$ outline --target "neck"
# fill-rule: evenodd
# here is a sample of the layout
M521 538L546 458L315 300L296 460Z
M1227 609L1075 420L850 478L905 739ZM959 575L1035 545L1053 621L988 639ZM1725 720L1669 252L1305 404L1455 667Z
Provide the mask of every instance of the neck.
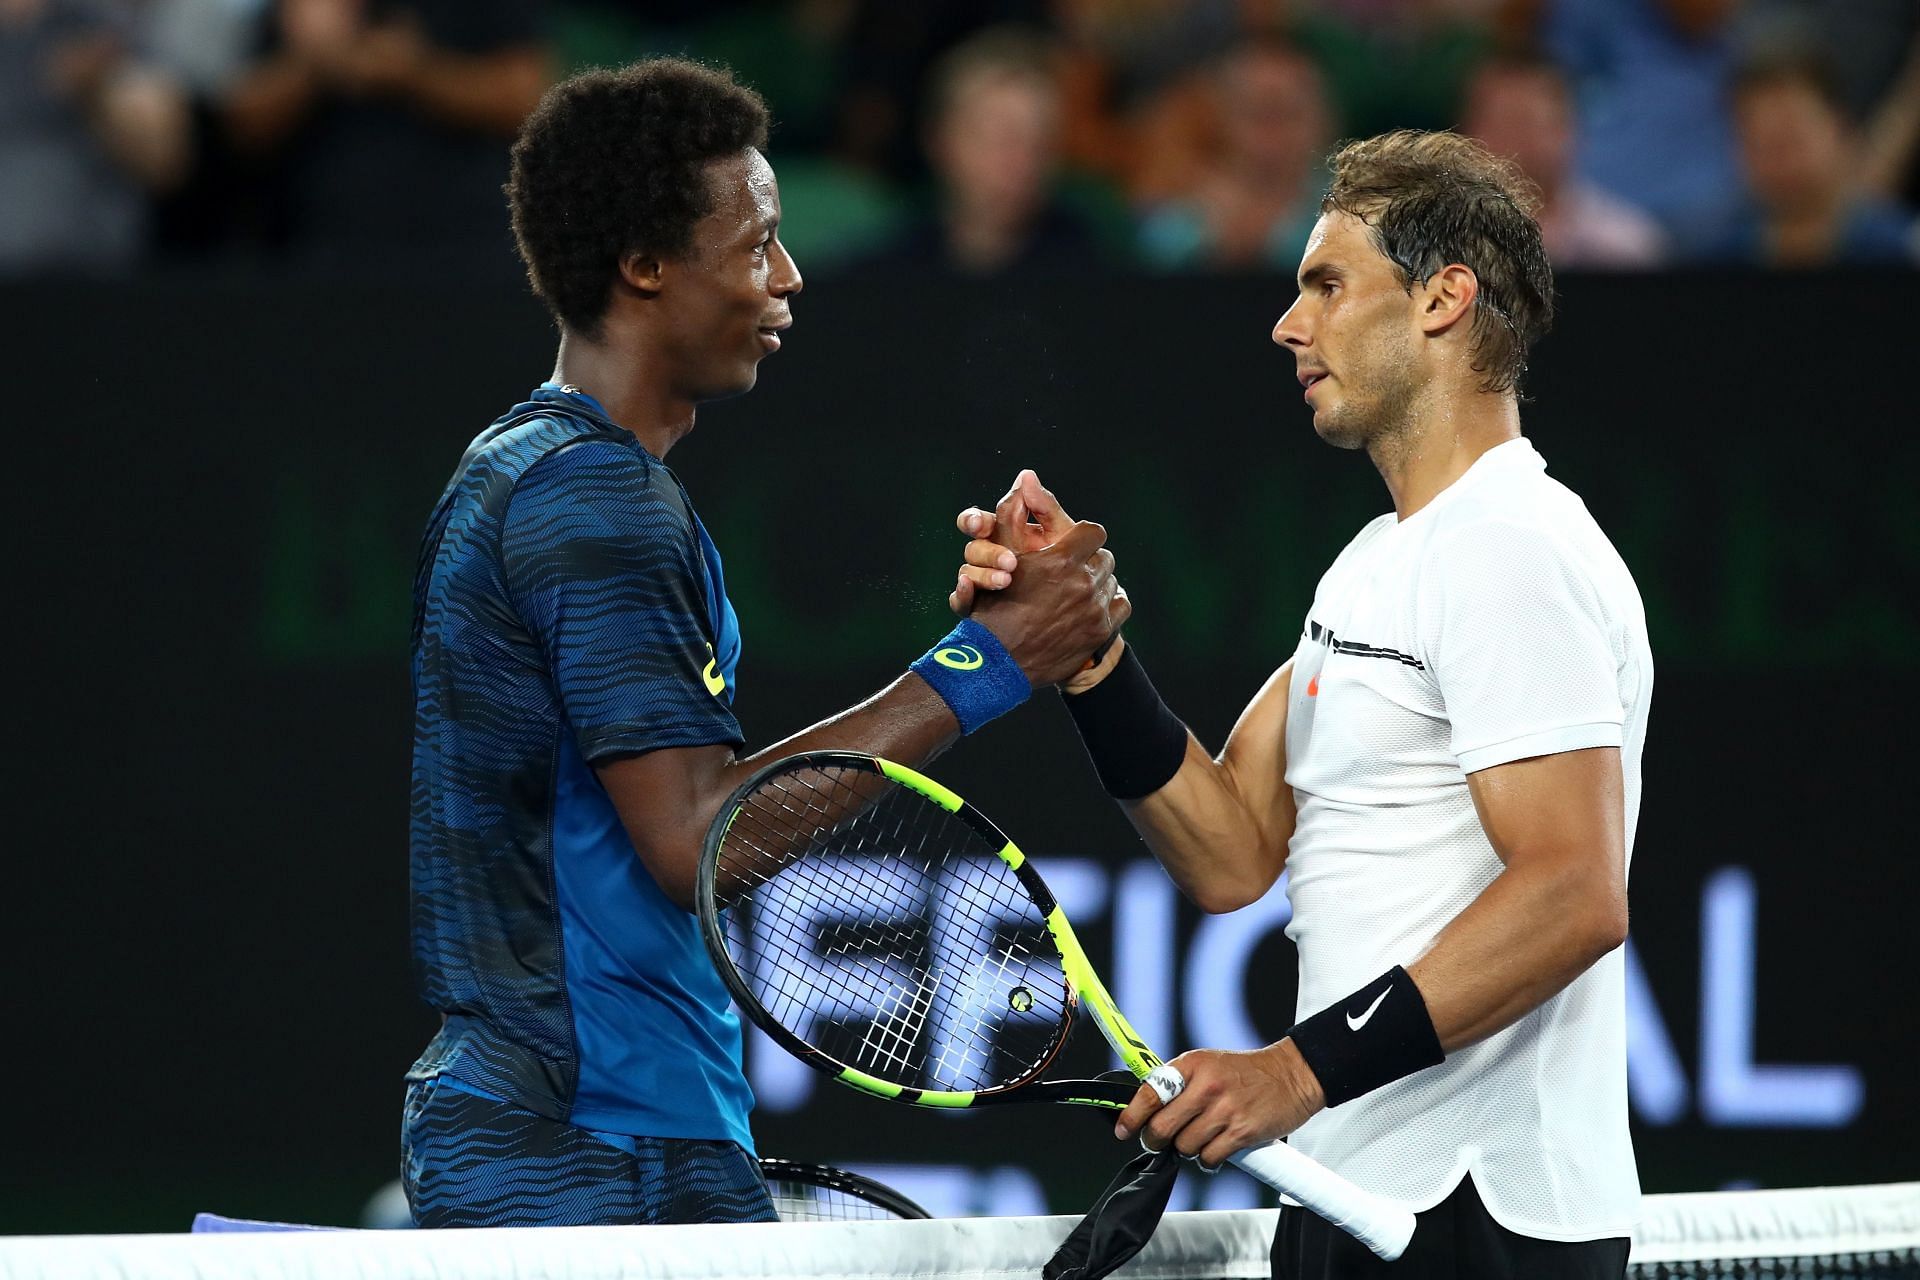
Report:
M614 422L632 432L651 455L664 459L668 451L695 426L695 402L674 389L657 347L629 326L620 325L609 315L602 338L594 340L564 331L551 380L576 387L597 399Z
M1487 393L1472 389L1449 388L1424 390L1410 407L1401 427L1382 433L1368 445L1368 453L1388 486L1398 519L1405 520L1425 506L1469 469L1486 451L1521 436L1517 398L1512 393Z

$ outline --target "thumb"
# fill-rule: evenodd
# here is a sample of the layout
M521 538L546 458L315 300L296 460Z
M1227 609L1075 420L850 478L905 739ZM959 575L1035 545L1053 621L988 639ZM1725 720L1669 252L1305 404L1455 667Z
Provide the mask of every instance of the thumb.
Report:
M1017 487L1028 510L1038 523L1047 542L1054 542L1074 524L1053 493L1042 485L1036 472L1024 469L1019 475Z
M1028 509L1022 489L1017 484L999 501L993 514L993 527L997 534L1006 538L1008 543L1016 550L1028 549L1021 545L1028 527Z

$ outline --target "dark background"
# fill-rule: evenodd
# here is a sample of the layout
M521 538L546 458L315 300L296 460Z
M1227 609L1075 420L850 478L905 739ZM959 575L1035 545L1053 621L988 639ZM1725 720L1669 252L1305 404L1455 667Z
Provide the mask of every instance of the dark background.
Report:
M401 1075L433 1025L412 997L406 935L407 597L417 532L465 441L548 372L553 334L533 303L511 293L254 279L0 288L10 475L14 730L8 1004L0 1231L183 1229L195 1209L346 1223L396 1169ZM1633 941L1684 1077L1677 1112L1635 1128L1644 1184L1651 1191L1891 1180L1920 1174L1920 1023L1912 986L1914 654L1920 650L1920 535L1909 494L1919 467L1910 279L1840 275L1566 279L1559 330L1537 351L1525 424L1557 476L1581 493L1636 572L1652 627L1657 673L1632 889ZM672 457L722 550L747 639L737 709L756 747L840 708L888 680L944 630L959 506L995 499L1020 465L1034 465L1076 514L1104 521L1138 612L1130 630L1169 700L1212 746L1294 641L1318 573L1387 496L1363 458L1331 452L1313 436L1288 359L1266 336L1293 293L1286 280L1141 279L975 286L897 279L821 287L797 300L798 325L750 398L711 407ZM1029 1166L1057 1211L1081 1208L1124 1153L1079 1112L951 1118L896 1109L821 1085L807 1109L758 1119L764 1152L818 1160ZM1713 1123L1699 1094L1703 887L1722 867L1750 868L1754 883L1753 1063L1850 1066L1865 1086L1862 1108L1838 1129ZM934 771L998 818L1035 856L1131 865L1145 852L1098 791L1050 694L966 742ZM1257 948L1245 997L1263 1034L1291 1020L1291 945L1276 931ZM1103 912L1084 931L1097 964L1112 970Z

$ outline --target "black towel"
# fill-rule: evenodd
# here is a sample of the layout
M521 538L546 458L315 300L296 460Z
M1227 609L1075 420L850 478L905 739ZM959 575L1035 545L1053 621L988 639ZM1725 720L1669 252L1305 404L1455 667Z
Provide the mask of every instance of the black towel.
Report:
M1140 1252L1151 1237L1164 1214L1178 1174L1179 1157L1171 1147L1159 1153L1144 1152L1125 1165L1044 1266L1042 1280L1101 1280Z

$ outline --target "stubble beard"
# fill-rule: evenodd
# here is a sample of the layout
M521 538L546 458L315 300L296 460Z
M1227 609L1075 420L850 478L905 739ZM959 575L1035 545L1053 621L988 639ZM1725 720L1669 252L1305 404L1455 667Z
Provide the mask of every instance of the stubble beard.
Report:
M1385 373L1368 379L1373 394L1362 400L1356 396L1315 416L1315 430L1326 443L1343 450L1365 450L1377 459L1382 450L1391 450L1395 441L1408 434L1417 387L1407 359L1390 351L1375 365Z

